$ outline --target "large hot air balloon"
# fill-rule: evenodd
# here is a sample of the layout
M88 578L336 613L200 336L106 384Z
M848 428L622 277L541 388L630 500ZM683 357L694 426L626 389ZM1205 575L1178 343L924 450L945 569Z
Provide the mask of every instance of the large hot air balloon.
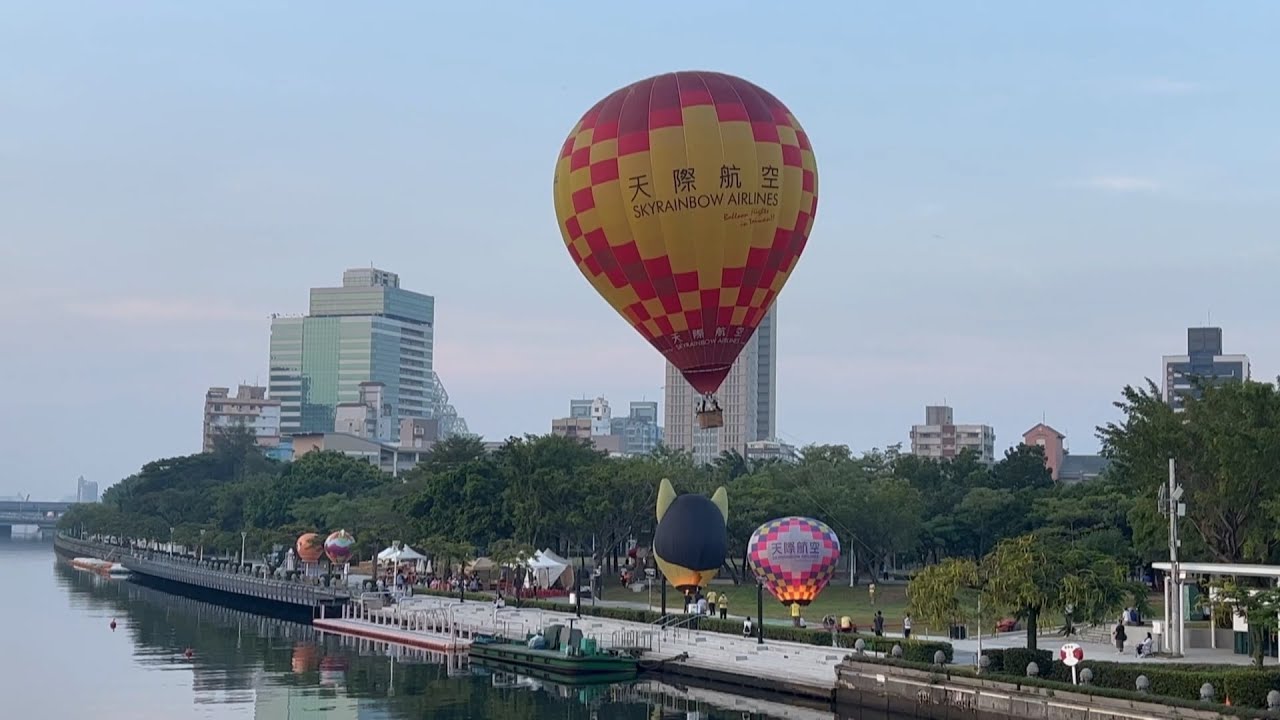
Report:
M688 595L714 578L725 559L727 548L727 528L728 502L726 488L720 487L711 498L695 494L677 495L669 480L662 479L657 502L657 525L654 536L653 554L658 567L669 582Z
M755 573L774 596L785 605L796 603L802 606L810 604L827 584L836 569L840 554L839 539L829 526L815 519L799 517L786 517L773 520L759 527L751 536L748 546L748 559Z
M305 563L312 564L318 562L323 553L323 542L321 538L317 533L310 532L302 535L298 538L295 546L298 557Z
M324 542L324 553L334 565L341 565L349 561L354 550L355 538L344 530L339 530L329 535Z
M703 428L723 425L714 395L789 277L809 237L817 206L817 169L809 139L789 110L770 93L740 78L715 72L676 72L645 79L613 92L585 113L564 142L556 167L554 186L555 206L562 235L571 257L598 292L702 393L698 419Z

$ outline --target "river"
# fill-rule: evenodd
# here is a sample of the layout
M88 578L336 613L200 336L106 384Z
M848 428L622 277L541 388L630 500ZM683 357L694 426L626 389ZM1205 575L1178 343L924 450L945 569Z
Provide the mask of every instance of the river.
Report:
M0 576L3 580L4 639L0 662L0 717L16 720L168 720L174 718L288 720L319 718L340 720L585 719L592 720L678 718L792 720L907 720L877 711L846 710L835 716L830 709L803 706L774 698L752 698L713 689L685 687L649 679L623 685L569 688L469 664L465 658L320 634L309 626L260 617L165 593L127 581L106 579L56 561L51 542L0 540Z

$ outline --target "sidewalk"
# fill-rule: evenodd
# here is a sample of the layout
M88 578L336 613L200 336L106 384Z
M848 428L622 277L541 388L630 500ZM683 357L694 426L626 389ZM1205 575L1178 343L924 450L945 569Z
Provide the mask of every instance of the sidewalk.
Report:
M474 626L530 632L552 623L571 624L588 636L595 636L603 647L620 644L623 639L644 637L651 651L645 653L644 660L663 661L687 654L681 665L736 676L745 682L758 685L767 682L798 685L828 695L835 686L835 667L850 650L768 640L761 646L756 639L684 628L662 629L653 625L583 615L579 620L574 614L510 607L495 609L491 602L461 602L451 599L417 595L405 604L405 609L449 608L456 622Z

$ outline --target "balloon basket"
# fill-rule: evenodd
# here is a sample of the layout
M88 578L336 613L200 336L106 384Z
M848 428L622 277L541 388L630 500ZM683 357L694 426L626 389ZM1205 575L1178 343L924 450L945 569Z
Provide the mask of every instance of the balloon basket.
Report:
M707 409L697 411L697 418L699 429L709 429L723 427L724 423L723 410L719 409Z

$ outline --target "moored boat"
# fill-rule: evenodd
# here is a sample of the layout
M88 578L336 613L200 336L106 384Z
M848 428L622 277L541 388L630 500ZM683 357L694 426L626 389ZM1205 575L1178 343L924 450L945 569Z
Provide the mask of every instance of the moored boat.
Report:
M131 572L122 565L111 561L88 557L78 557L71 560L71 564L77 569L98 574L106 577L119 578L127 577Z
M595 638L584 637L581 631L559 625L549 625L542 634L531 637L527 642L508 642L497 639L484 640L477 638L470 647L470 655L474 659L536 669L562 676L577 677L596 675L609 675L613 680L633 678L638 670L638 660L631 655L598 648Z

